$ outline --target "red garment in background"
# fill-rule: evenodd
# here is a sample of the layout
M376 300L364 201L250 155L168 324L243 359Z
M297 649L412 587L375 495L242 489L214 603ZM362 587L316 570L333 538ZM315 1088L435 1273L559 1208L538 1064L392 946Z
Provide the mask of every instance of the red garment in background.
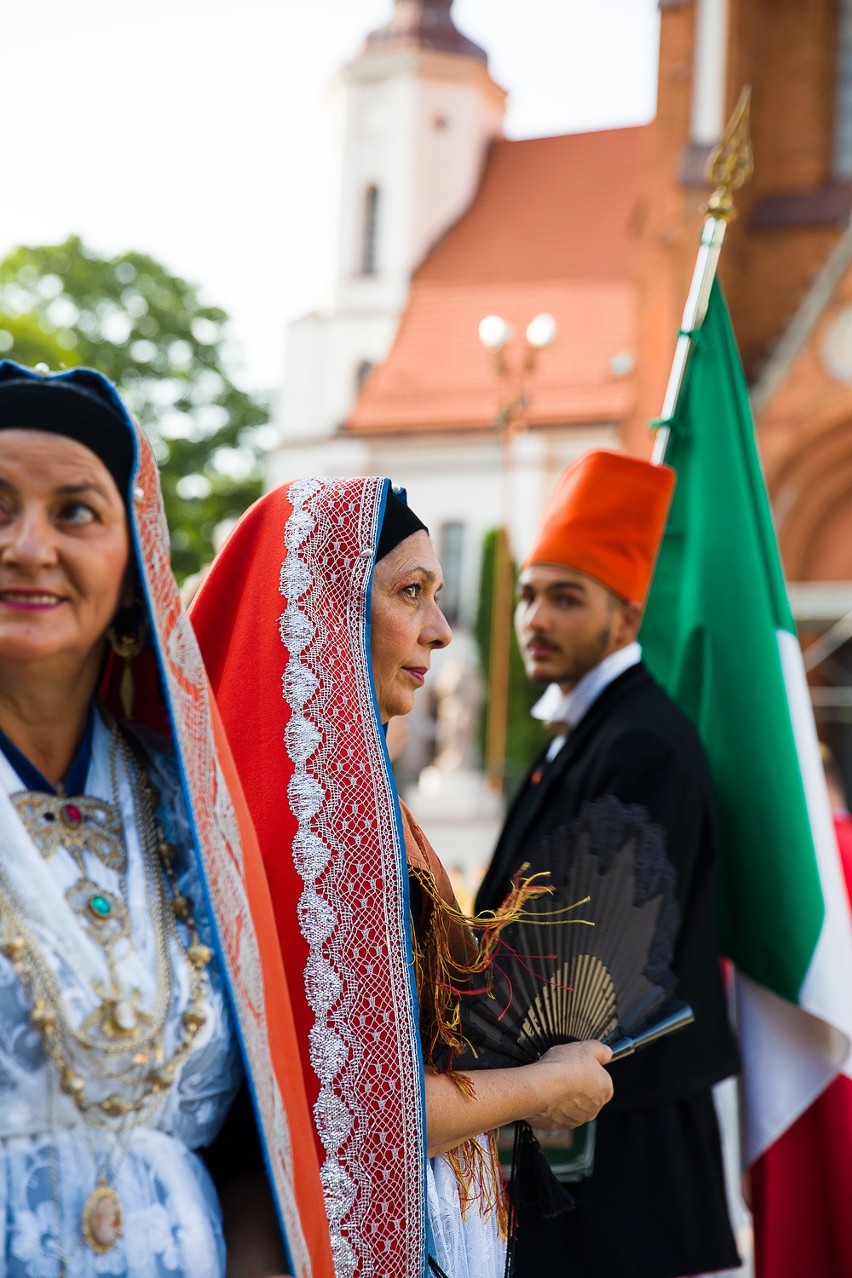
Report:
M852 902L852 815L844 811L834 813L834 825L850 902Z
M751 1169L755 1236L755 1278L850 1278L852 1274L852 1078L841 1074ZM852 815L835 812L835 827L849 899L852 903Z

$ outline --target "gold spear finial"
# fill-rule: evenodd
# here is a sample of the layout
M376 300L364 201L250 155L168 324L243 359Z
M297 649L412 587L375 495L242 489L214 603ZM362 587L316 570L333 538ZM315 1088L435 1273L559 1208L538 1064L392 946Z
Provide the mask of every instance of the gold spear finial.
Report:
M741 92L738 102L720 141L709 156L705 175L708 181L715 184L715 188L704 209L706 214L722 221L730 221L737 215L733 200L734 192L742 188L751 178L753 171L753 157L749 128L750 86L745 86Z

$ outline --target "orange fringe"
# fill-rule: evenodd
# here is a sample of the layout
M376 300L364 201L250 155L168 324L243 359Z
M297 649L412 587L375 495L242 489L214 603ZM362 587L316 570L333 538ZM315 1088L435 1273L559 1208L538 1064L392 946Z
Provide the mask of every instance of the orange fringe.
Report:
M505 1186L500 1171L500 1165L494 1132L487 1132L478 1140L471 1139L444 1154L456 1177L463 1220L472 1206L476 1205L483 1216L494 1212L500 1237L504 1240L508 1238L509 1224L509 1204Z
M536 882L540 875L524 880L516 875L510 894L498 910L472 918L466 917L454 902L445 900L430 869L409 865L409 872L417 881L429 906L426 927L414 928L414 969L420 1008L420 1026L425 1061L432 1069L439 1045L448 1047L451 1059L466 1046L461 1024L461 998L475 993L492 998L489 970L500 942L501 933L507 925L524 918L524 905L530 900L552 892L552 888ZM494 1210L502 1238L508 1236L508 1202L500 1171L494 1133L486 1133L483 1144L471 1138L445 1155L456 1175L463 1217L474 1203L485 1214ZM475 1084L469 1075L449 1068L447 1075L467 1098L476 1098ZM484 978L481 991L470 988L474 977Z
M449 1048L451 1058L467 1046L461 1027L461 998L473 995L492 997L490 970L505 927L526 917L524 908L529 900L553 893L551 887L535 881L544 875L534 875L527 879L515 878L510 893L499 909L471 918L463 914L456 904L443 898L431 873L419 867L411 867L409 873L417 880L429 905L428 921L418 943L416 927L414 947L415 976L420 1006L420 1021L424 1058L432 1064L439 1044ZM472 986L473 977L483 977L481 990ZM551 917L537 913L536 922ZM561 916L565 910L552 912Z

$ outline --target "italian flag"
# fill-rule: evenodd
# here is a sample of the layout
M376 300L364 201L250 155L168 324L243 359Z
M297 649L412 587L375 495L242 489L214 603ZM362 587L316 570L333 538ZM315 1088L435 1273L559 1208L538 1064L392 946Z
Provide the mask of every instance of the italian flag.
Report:
M733 997L742 1055L741 1122L744 1166L753 1167L757 1192L754 1202L757 1272L771 1278L852 1274L851 1261L821 1268L814 1261L815 1232L825 1232L823 1222L809 1218L826 1192L839 1196L845 1234L852 1239L852 1102L843 1108L847 1130L832 1154L818 1124L809 1136L815 1104L839 1073L849 1072L852 1037L852 929L808 690L757 452L745 380L721 288L716 282L690 358L664 459L677 471L677 485L642 630L643 653L651 670L698 726L713 775L719 821L720 946L734 964ZM786 1230L803 1240L810 1262L802 1269L782 1239Z

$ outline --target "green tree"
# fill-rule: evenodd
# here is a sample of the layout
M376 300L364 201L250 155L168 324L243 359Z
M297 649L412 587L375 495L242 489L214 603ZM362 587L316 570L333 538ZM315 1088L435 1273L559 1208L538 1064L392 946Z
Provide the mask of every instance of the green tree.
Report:
M548 740L541 724L530 717L530 711L543 689L527 679L517 642L512 637L510 655L505 767L503 778L504 793L510 797L520 784L533 760ZM494 585L494 568L497 530L490 530L483 541L475 632L486 689L489 685ZM480 726L480 745L483 759L485 755L485 737L487 722L487 696ZM513 582L517 574L513 565Z
M174 568L181 579L210 559L215 526L239 515L261 492L259 428L268 420L264 405L234 384L227 371L228 317L222 309L202 304L196 287L145 254L128 252L109 259L97 255L74 235L58 246L18 247L0 261L0 355L30 365L45 361L53 370L90 364L116 383L134 415L151 438L160 464L167 515L172 535Z

